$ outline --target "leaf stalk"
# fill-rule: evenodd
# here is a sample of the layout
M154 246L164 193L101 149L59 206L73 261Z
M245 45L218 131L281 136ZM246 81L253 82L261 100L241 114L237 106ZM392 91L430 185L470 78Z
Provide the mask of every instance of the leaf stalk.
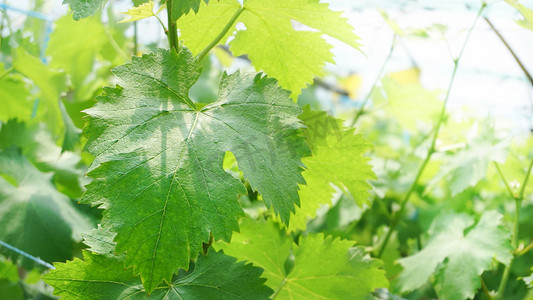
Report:
M520 216L521 204L524 198L525 191L533 165L533 159L532 159L528 169L523 183L519 193L517 197L509 188L510 196L515 199L515 211L513 229L512 238L511 242L512 246L515 250L512 257L510 262L505 268L502 277L495 299L503 299L504 292L510 275L511 266L513 262L515 256L519 256L517 255L516 250L518 247L519 221ZM499 173L505 183L506 181L504 177L502 173Z
M200 61L208 54L210 50L216 46L233 26L240 15L245 9L245 7L241 6L235 13L222 30L215 38L197 57L198 61Z

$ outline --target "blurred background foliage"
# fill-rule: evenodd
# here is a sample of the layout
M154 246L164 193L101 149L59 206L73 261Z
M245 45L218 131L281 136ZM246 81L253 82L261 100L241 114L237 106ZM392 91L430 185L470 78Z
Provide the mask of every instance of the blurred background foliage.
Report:
M58 1L0 1L0 240L47 262L65 261L80 255L82 233L96 226L100 217L100 210L77 204L86 183L85 172L92 159L83 149L83 109L91 107L104 86L114 83L110 69L129 60L129 55L139 55L166 44L166 38L155 19L122 24L122 13L132 6L131 1L110 1L102 14L75 22ZM318 232L355 241L375 254L394 214L415 178L430 146L432 134L440 112L455 58L480 1L349 1L332 2L332 8L343 9L362 40L364 54L339 46L334 49L337 65L327 65L328 74L303 90L297 101L341 119L346 127L353 127L375 146L367 153L378 179L371 181L373 206L357 206L353 196L339 187L330 204L318 208L315 219L307 220L307 232ZM515 205L510 193L518 194L533 156L533 84L524 71L533 70L533 33L532 2L493 1L484 14L508 41L510 52L484 19L475 27L452 92L446 118L436 143L436 151L416 187L406 211L382 256L391 286L388 291L378 291L374 296L381 299L435 299L439 278L434 278L413 292L404 292L401 280L402 267L396 260L418 253L433 241L432 231L444 213L454 216L467 216L471 222L463 231L466 235L486 212L494 210L502 213L505 232L511 235ZM50 299L52 290L39 279L46 266L0 246L0 299ZM533 259L533 184L529 181L520 208L518 246L504 299L533 299L531 284ZM226 47L217 47L203 63L203 73L189 95L197 102L208 103L216 100L219 79L223 71L232 72L238 68L253 70L246 57L232 57ZM490 270L484 272L476 299L488 299L497 288L504 268L493 261ZM241 197L241 204L251 217L270 213L260 204L261 197L250 190L249 195ZM234 160L230 154L225 161L225 169L240 176ZM511 51L523 63L521 69Z

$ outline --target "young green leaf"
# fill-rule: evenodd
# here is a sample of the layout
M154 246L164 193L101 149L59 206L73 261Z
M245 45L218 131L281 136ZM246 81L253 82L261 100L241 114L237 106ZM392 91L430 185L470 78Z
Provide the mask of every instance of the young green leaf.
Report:
M335 190L331 185L332 183L346 193L352 195L357 204L361 207L365 204L371 205L369 200L371 187L366 180L377 179L368 163L370 159L363 156L372 146L360 135L354 133L354 128L343 128L342 121L329 116L324 112L311 111L307 106L300 117L306 126L304 133L312 150L312 156L303 158L303 162L306 167L303 175L307 185L300 187L300 194L301 204L291 221L289 228L305 230L307 218L312 218L316 215L316 211L321 205L330 204Z
M466 230L474 224L474 220L469 216L464 214L444 213L438 216L433 222L429 231L430 240L426 246L419 252L409 257L397 261L405 268L398 279L403 291L410 291L422 286L434 274L436 279L434 284L440 299L460 299L473 298L476 292L480 287L480 275L486 270L490 268L493 258L504 264L508 264L512 258L512 248L509 242L510 232L500 227L502 218L498 212L489 211L484 214L476 225L465 234Z
M276 299L363 299L377 288L387 287L388 283L384 271L380 269L382 263L365 255L362 248L352 248L354 241L326 238L321 234L316 235L310 234L301 238L299 246L292 242L292 238L280 229L278 225L272 222L256 222L249 219L243 219L240 234L235 234L230 244L218 243L214 247L224 249L224 252L243 260L249 261L265 270L264 275L267 279L266 285L277 291L275 295ZM291 261L292 267L287 267L287 261Z
M106 4L107 0L64 0L62 4L69 4L74 18L75 20L79 20L93 15L97 13Z
M149 299L189 299L193 300L214 299L267 299L274 292L263 284L265 280L260 278L262 270L249 264L242 262L237 263L235 258L225 255L221 252L210 251L208 255L200 255L195 265L187 272L183 270L169 282L161 285L154 292L149 294ZM93 254L87 251L83 251L84 261L77 258L66 263L55 263L56 269L44 276L44 280L54 288L54 294L66 300L71 299L146 299L147 295L139 278L134 276L131 270L124 269L122 258Z
M126 252L126 267L134 267L134 274L141 274L146 289L152 292L164 278L168 282L176 269L188 267L189 261L200 251L202 242L208 242L210 231L216 239L229 240L233 231L238 229L237 219L244 214L237 201L238 194L246 193L244 185L221 168L226 150L234 154L245 177L253 188L259 191L268 207L272 207L286 224L289 220L290 213L299 202L298 184L303 184L301 157L310 153L303 137L299 135L301 126L297 117L302 110L289 99L289 92L278 87L275 80L259 75L243 75L238 72L221 78L218 101L198 109L188 96L188 91L199 76L198 67L190 52L184 48L180 53L159 49L154 53L133 58L133 62L117 67L113 71L118 78L118 88L107 88L94 107L87 110L88 122L85 132L88 139L86 149L96 157L89 175L93 179L82 201L87 203L100 204L106 209L103 225L116 233L117 253Z
M301 89L313 81L314 76L319 76L323 74L323 67L326 62L333 62L331 47L321 36L328 35L358 49L357 37L353 32L353 28L341 17L341 13L329 9L328 4L319 2L319 0L297 0L293 1L275 0L245 0L242 6L235 0L221 0L211 2L208 6L204 5L197 15L190 14L180 19L178 24L181 34L181 38L194 54L200 53L220 34L228 23L233 19L233 24L221 42L225 43L235 30L235 24L242 22L246 29L236 31L234 38L230 43L230 48L234 55L238 56L247 54L256 69L265 71L268 75L277 79L282 87L292 91L294 95L298 95ZM299 22L318 31L298 30L294 28L293 21ZM200 35L198 28L205 28Z
M94 226L93 222L86 216L75 209L70 199L57 191L51 180L52 174L40 172L17 151L13 147L6 150L0 150L0 172L4 176L0 176L0 239L24 251L41 258L46 261L60 261L71 258L75 243L81 241L81 232L87 231ZM5 180L7 175L9 180Z
M527 29L532 30L533 30L533 9L527 7L520 3L519 1L515 0L505 0L507 3L519 11L523 18L519 20L516 20L516 23L521 26Z
M154 11L154 5L153 1L149 1L146 3L140 4L140 5L128 10L128 11L123 13L129 16L130 17L119 22L120 23L128 22L132 22L155 16L161 12L166 6L167 5L161 5L157 12L155 14Z

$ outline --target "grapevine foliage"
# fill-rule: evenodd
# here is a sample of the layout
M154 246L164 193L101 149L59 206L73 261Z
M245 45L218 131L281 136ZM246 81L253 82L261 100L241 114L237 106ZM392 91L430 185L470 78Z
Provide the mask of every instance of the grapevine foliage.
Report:
M72 12L54 21L52 32L31 14L17 31L2 7L0 42L0 299L41 299L56 296L66 299L272 299L430 299L533 298L533 277L529 263L533 258L533 244L527 228L533 228L530 175L533 169L533 137L512 145L489 121L460 120L446 106L467 40L476 33L474 21L458 57L453 57L454 69L447 93L423 88L418 67L379 76L364 99L357 99L362 80L357 73L337 81L339 87L314 77L325 75L324 66L333 60L331 37L357 50L361 47L350 23L323 0L135 0L120 23L110 0L64 0ZM397 37L425 39L438 31L443 38L446 28L439 23L424 29L404 29L383 11L385 21ZM149 18L167 34L169 50L159 48L167 41L144 46L137 21ZM533 10L516 0L504 1L516 10L518 25L533 31ZM259 74L238 71L243 63L249 63ZM341 109L340 119L318 108ZM395 38L382 73L397 44ZM331 99L317 99L327 89ZM488 4L483 1L478 18ZM35 11L45 2L36 1ZM514 215L514 226L507 226Z
M262 271L261 269L242 262L237 263L235 258L211 250L207 255L200 255L196 263L187 271L182 270L167 284L161 285L149 295L151 299L190 299L194 300L209 299L267 299L274 292L263 284L264 279L260 278ZM84 251L83 260L75 259L66 263L56 264L56 270L44 277L45 281L55 287L55 294L65 299L146 299L146 293L139 278L133 276L132 271L123 268L124 262L118 257L102 255Z
M237 195L247 193L242 183L224 171L222 165L225 152L230 150L234 154L245 177L252 187L261 193L267 206L271 206L284 222L288 223L290 213L299 202L297 185L303 183L301 157L309 153L303 137L299 136L299 107L290 100L288 92L279 88L274 80L258 75L244 75L237 73L223 76L220 83L219 100L200 109L188 98L188 91L199 75L199 68L189 51L185 48L179 53L163 50L138 58L134 57L132 63L117 67L113 71L119 79L117 88L107 88L94 107L87 110L89 124L85 130L88 141L85 148L96 157L89 175L93 180L87 187L82 202L100 205L106 209L103 224L117 234L117 253L126 252L126 265L134 268L135 274L140 274L148 291L152 291L164 279L168 281L177 268L188 268L189 260L196 257L202 243L208 241L210 232L217 239L230 240L232 232L238 230L237 219L244 214L237 201Z
M289 229L305 229L307 220L316 216L316 211L321 205L329 204L336 189L330 185L333 184L345 193L352 196L359 206L370 205L369 194L371 187L367 181L376 178L369 164L370 158L363 156L372 146L360 135L354 133L355 129L344 127L341 121L332 117L321 111L311 111L307 105L300 117L306 126L303 132L312 151L312 155L303 159L306 170L303 174L306 184L300 188L301 205L296 210L295 216L291 220Z
M384 271L379 269L381 263L377 260L365 257L363 248L353 247L354 242L326 237L322 234L305 236L301 238L299 245L294 244L292 238L285 232L279 229L278 225L272 222L257 222L246 219L242 222L240 232L234 236L230 244L218 243L216 247L224 250L224 252L241 260L249 261L265 270L264 276L267 280L266 285L277 291L277 299L361 299L376 288L387 287L388 283Z
M277 79L282 87L291 91L296 95L300 94L300 90L313 80L314 76L324 74L322 69L326 62L333 62L333 55L330 51L332 47L323 39L321 35L328 35L358 49L357 36L353 32L353 28L341 17L341 13L330 10L327 4L321 3L317 0L297 0L293 1L275 0L271 1L253 0L245 0L242 6L235 0L212 1L208 6L203 5L197 15L190 14L180 19L178 23L184 43L195 54L200 53L211 41L217 37L229 21L234 20L232 29L223 37L222 43L226 42L233 32L237 23L242 22L247 29L237 30L229 45L234 55L248 55L256 69L265 71L268 75ZM293 20L299 22L318 31L296 30L293 26ZM198 33L198 28L206 28L202 32Z
M473 298L476 291L481 285L479 277L485 270L489 269L493 258L505 264L509 263L512 257L511 252L512 248L509 242L509 233L500 227L502 216L493 210L485 213L476 225L465 234L465 230L473 225L472 217L462 214L442 214L433 222L429 232L430 240L423 250L409 257L397 260L404 268L399 279L403 291L412 290L424 284L433 273L435 276L437 291L441 299L460 299ZM444 264L443 268L437 268L439 264Z
M81 240L81 233L90 229L93 225L89 218L75 209L73 203L68 197L57 191L51 181L52 174L39 171L14 147L10 147L0 151L0 168L4 176L0 178L0 198L2 217L0 221L0 239L31 254L49 261L59 261L71 258L71 254L75 246L75 242ZM23 258L17 255L12 257L19 259ZM30 267L29 261L24 264Z

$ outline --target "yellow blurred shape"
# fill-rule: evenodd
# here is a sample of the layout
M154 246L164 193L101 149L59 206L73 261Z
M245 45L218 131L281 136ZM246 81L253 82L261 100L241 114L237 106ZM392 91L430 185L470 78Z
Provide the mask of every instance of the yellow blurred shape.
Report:
M415 67L395 72L393 72L389 73L389 77L393 79L398 83L402 85L409 84L419 84L420 82L420 69Z

